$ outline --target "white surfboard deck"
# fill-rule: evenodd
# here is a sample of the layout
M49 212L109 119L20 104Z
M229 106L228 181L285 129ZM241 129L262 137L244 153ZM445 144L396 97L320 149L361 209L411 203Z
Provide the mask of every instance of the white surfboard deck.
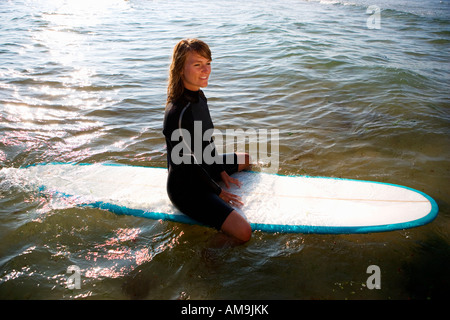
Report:
M416 227L431 222L438 214L438 206L432 198L422 192L406 187L384 183L336 178L297 176L289 176L252 172L240 172L232 176L242 181L242 188L231 186L230 191L241 196L244 203L242 208L235 209L248 220L254 230L269 232L312 233L338 234L382 232ZM106 209L115 213L155 219L160 219L193 224L198 223L177 210L168 199L166 189L167 169L111 164L91 164L49 163L17 169L43 191L66 197L76 198L76 203Z

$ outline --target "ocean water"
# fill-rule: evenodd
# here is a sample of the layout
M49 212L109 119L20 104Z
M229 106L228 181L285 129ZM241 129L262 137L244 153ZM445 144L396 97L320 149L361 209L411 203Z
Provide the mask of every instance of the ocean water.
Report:
M448 299L450 256L450 208L449 204L450 160L450 1L329 0L231 1L57 0L0 1L0 299L436 299ZM17 168L44 162L107 163L166 167L166 150L162 129L168 67L173 46L185 37L197 37L209 43L214 57L209 85L205 90L216 129L279 129L279 174L341 177L394 183L421 190L435 199L441 211L432 223L414 229L357 235L272 234L255 231L250 242L238 247L217 246L215 230L203 227L117 215L97 209L76 206L56 197L46 196L24 184L19 184L2 168ZM370 289L367 284L369 265L377 265L381 272L381 289ZM80 272L80 288L69 288L70 266L76 266Z

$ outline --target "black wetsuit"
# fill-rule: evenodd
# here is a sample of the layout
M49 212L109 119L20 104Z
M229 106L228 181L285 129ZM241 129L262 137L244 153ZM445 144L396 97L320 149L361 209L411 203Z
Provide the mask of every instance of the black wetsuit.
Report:
M219 196L222 190L216 181L220 181L220 172L225 171L229 174L236 172L238 167L236 154L232 155L230 160L230 155L218 155L212 138L213 124L210 115L206 97L201 90L195 92L185 89L182 97L173 103L167 104L165 112L163 133L166 137L168 172L167 189L168 195L173 204L182 212L201 223L210 226L220 229L223 223L233 209L229 204L222 200ZM201 148L194 142L201 142ZM204 157L205 153L210 157Z

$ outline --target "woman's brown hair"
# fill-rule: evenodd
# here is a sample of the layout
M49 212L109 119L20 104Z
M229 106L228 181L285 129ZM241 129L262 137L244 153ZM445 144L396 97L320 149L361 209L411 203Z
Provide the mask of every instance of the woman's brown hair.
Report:
M172 60L169 71L169 75L167 93L167 104L175 101L183 94L184 88L182 77L182 73L185 63L188 52L195 52L208 60L212 60L211 56L211 52L209 47L206 43L201 40L197 39L183 39L175 46L173 51Z

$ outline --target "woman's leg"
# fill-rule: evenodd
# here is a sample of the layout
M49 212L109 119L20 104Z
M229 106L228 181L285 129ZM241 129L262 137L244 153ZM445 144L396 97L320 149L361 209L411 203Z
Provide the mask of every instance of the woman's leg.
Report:
M245 218L242 217L237 211L233 210L226 219L222 225L221 230L228 235L230 235L242 242L246 242L250 240L252 231L250 225ZM249 168L251 165L250 161L251 161L250 157L248 153L236 153L238 166L238 172Z
M250 240L252 231L249 223L237 212L234 209L228 216L222 225L221 230L225 233L234 237L243 242L246 242Z

